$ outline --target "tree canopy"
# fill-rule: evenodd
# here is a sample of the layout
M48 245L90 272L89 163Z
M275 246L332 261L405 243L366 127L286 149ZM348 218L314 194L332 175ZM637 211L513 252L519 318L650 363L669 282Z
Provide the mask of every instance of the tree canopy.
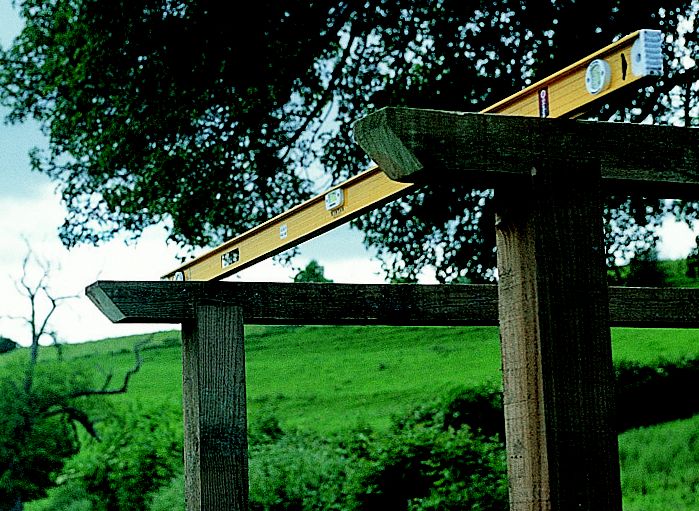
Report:
M324 267L315 260L311 260L304 269L300 270L294 277L294 282L317 282L322 283L333 282L332 280L325 277Z
M366 168L368 160L351 138L351 123L370 111L388 104L475 112L638 28L659 28L667 34L668 77L618 109L606 107L594 114L606 119L669 121L673 115L684 122L697 124L697 73L684 70L697 57L696 0L629 2L602 0L591 4L572 0L437 1L420 3L403 0L252 2L243 10L230 2L159 0L25 0L16 2L27 25L11 45L0 52L0 102L11 109L10 121L37 118L50 138L48 150L32 153L32 166L58 182L68 213L60 232L64 244L98 243L124 230L137 234L151 224L167 221L172 239L186 247L217 244L287 209L330 185ZM448 186L425 189L355 221L393 276L413 278L425 265L436 265L438 279L448 282L466 273L488 279L494 264L490 203L491 191ZM618 196L609 200L609 256L612 260L635 243L648 243L666 203ZM682 218L695 218L691 205L676 203L673 211Z

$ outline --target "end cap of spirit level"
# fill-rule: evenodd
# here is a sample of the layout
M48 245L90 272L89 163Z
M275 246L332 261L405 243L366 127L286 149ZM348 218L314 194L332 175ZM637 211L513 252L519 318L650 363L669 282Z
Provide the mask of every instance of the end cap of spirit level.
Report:
M644 76L661 76L663 73L663 64L662 45L663 39L662 32L658 30L641 30L638 38L634 43L631 50L631 69L634 75L641 77Z

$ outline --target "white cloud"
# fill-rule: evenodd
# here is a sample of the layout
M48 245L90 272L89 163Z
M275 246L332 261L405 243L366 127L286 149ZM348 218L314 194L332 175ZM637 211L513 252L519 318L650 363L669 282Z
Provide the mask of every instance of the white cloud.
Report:
M660 232L660 239L658 249L658 257L661 259L681 259L686 258L692 248L696 246L695 238L699 233L699 227L695 227L693 231L685 222L678 222L669 217L663 220Z

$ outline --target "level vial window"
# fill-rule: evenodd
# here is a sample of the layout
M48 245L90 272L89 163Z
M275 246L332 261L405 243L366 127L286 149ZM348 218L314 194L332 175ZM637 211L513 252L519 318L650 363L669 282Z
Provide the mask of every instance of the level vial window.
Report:
M225 268L234 264L240 260L240 256L239 249L237 248L232 250L221 255L221 268Z

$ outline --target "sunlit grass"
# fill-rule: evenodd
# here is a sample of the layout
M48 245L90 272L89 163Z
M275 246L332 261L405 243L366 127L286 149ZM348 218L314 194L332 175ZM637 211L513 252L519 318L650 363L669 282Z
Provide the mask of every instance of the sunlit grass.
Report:
M625 511L696 511L699 507L699 415L692 418L626 432L619 437L621 472Z

